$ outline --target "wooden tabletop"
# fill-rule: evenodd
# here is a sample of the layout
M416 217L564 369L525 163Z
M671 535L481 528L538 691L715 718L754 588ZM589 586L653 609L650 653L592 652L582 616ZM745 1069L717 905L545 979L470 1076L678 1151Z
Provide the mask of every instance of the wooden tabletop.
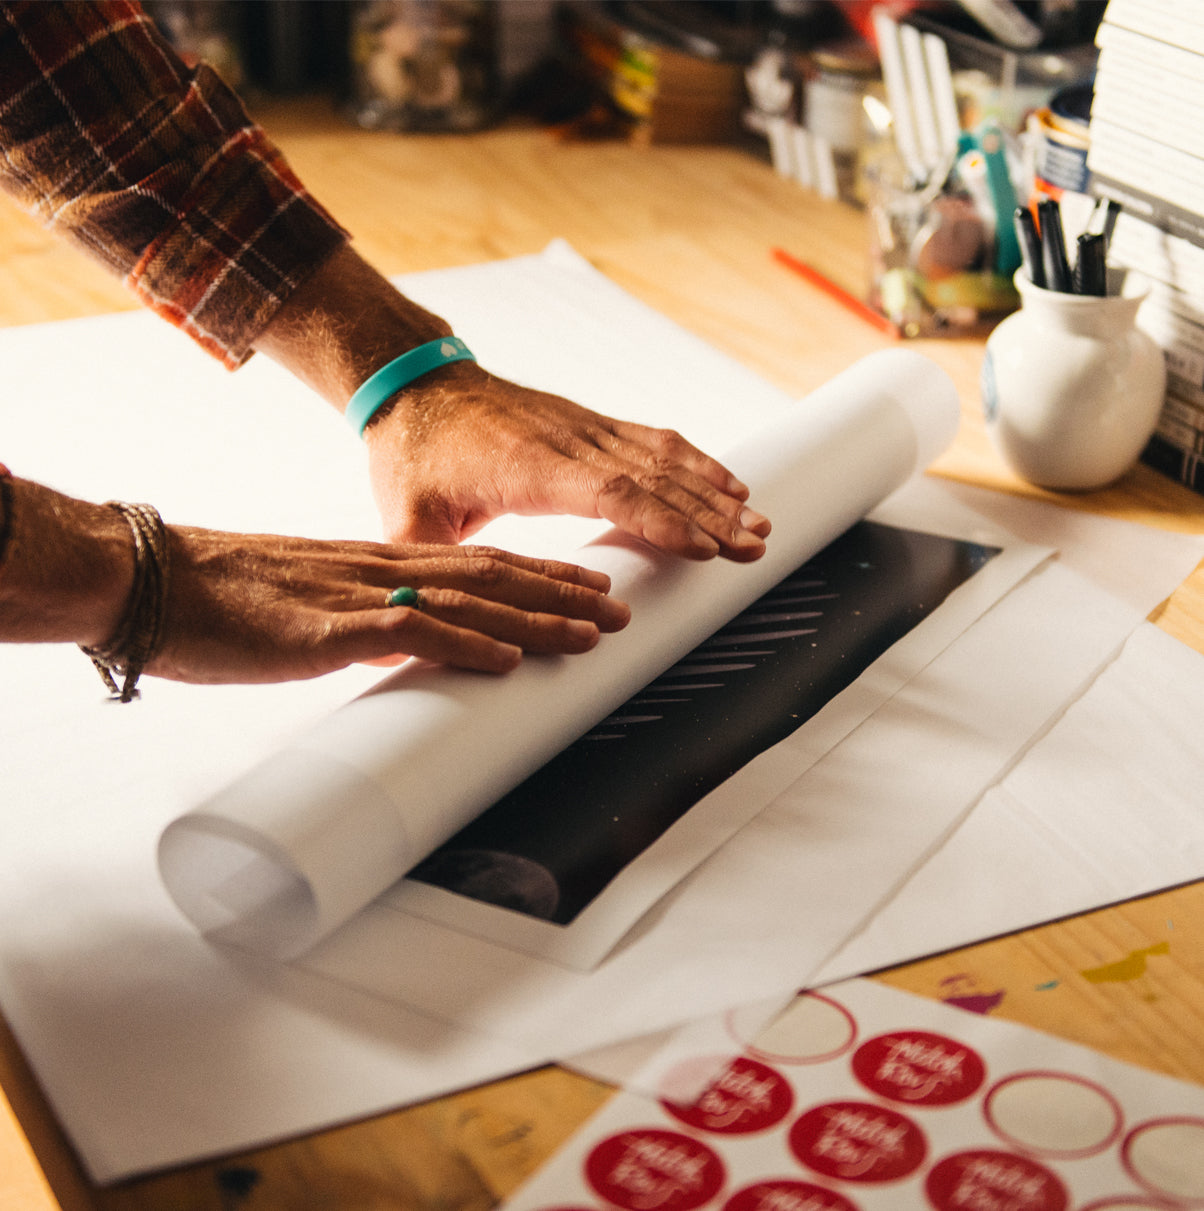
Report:
M867 286L865 218L850 207L825 201L780 178L754 154L733 147L632 147L618 142L566 143L547 131L510 127L468 136L408 136L358 131L320 100L265 106L257 113L311 189L353 233L363 255L388 275L539 252L552 238L563 237L619 285L781 387L799 397L890 339L775 262L769 250L782 246L858 296ZM266 1211L312 1209L483 1211L516 1188L608 1095L608 1088L553 1067L281 1145L96 1191L82 1176L12 1038L0 1029L0 1153L0 1207L10 1211ZM900 967L876 978L934 999L977 997L989 1011L1158 1071L1204 1084L1204 881ZM1004 468L984 433L978 386L980 338L913 341L952 375L961 392L964 418L956 444L934 467L936 474L1170 530L1204 534L1204 500L1142 466L1107 491L1059 497L1022 484ZM17 325L135 308L121 285L0 199L0 325ZM1198 570L1152 617L1171 634L1204 653L1204 571Z

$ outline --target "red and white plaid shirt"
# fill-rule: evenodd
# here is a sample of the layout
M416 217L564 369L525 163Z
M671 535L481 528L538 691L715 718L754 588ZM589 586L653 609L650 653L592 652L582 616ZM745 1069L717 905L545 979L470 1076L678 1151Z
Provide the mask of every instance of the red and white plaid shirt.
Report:
M69 0L65 2L0 0L0 186L49 226L124 277L139 299L233 369L251 356L251 346L291 291L347 239L346 233L307 192L262 129L249 119L239 99L205 63L187 68L136 3L125 0Z

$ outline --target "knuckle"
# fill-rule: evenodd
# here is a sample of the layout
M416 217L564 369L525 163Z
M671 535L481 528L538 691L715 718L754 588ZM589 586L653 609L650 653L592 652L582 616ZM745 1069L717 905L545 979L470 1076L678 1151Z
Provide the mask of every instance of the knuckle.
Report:
M622 499L630 496L636 485L631 476L626 473L620 472L609 475L605 478L600 486L598 494L600 498L613 499Z
M666 428L657 428L652 430L652 444L666 456L675 458L688 449L690 444L675 430Z
M649 474L662 478L669 477L680 471L680 464L666 453L658 453L651 456L647 463L647 470Z
M551 597L546 607L547 611L555 614L562 619L578 615L594 596L591 591L573 583L561 581L550 581Z
M468 558L466 570L473 582L489 586L495 586L505 580L509 571L507 565L495 553L483 553L478 549Z
M423 626L419 611L407 606L391 609L388 620L391 631L398 635L406 635Z
M460 547L461 552L469 559L477 557L504 561L507 557L507 553L495 546L475 544Z
M636 482L641 490L652 496L660 498L664 497L676 487L676 477L671 473L670 464L657 460L647 467L638 477Z
M454 614L471 605L474 599L469 592L451 588L443 588L436 590L423 590L423 598L425 607L428 613L437 609L447 614Z

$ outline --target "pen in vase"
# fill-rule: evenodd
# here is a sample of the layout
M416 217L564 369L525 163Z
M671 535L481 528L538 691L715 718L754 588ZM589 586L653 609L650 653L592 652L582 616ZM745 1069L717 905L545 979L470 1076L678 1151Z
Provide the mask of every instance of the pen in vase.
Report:
M1077 238L1077 256L1074 272L1074 291L1082 295L1103 297L1107 294L1106 271L1106 236L1101 232L1085 232Z
M1063 293L1072 292L1071 274L1067 256L1059 203L1051 198L1044 198L1038 204L1038 214L1043 265L1046 288Z
M1041 242L1031 210L1025 206L1017 206L1013 218L1025 273L1029 280L1036 286L1044 288L1046 284L1042 255Z
M1104 237L1105 251L1111 242L1116 223L1121 212L1121 205L1112 198L1097 197L1086 226L1087 231L1093 233L1101 233Z

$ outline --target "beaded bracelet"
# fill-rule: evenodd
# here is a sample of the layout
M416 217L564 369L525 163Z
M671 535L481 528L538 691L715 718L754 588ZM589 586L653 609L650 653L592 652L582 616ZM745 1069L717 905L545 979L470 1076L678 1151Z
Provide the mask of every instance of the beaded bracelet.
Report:
M125 704L137 696L137 682L146 665L154 658L160 645L170 569L166 530L158 512L150 505L108 501L107 506L122 514L133 534L135 553L135 574L126 613L112 639L103 647L80 647L90 658L112 695ZM123 683L119 689L113 676L114 671L122 675Z
M445 337L426 343L394 359L372 375L356 390L346 408L345 417L361 437L368 423L384 404L406 386L422 375L443 365L463 360L476 360L464 342L456 337Z

